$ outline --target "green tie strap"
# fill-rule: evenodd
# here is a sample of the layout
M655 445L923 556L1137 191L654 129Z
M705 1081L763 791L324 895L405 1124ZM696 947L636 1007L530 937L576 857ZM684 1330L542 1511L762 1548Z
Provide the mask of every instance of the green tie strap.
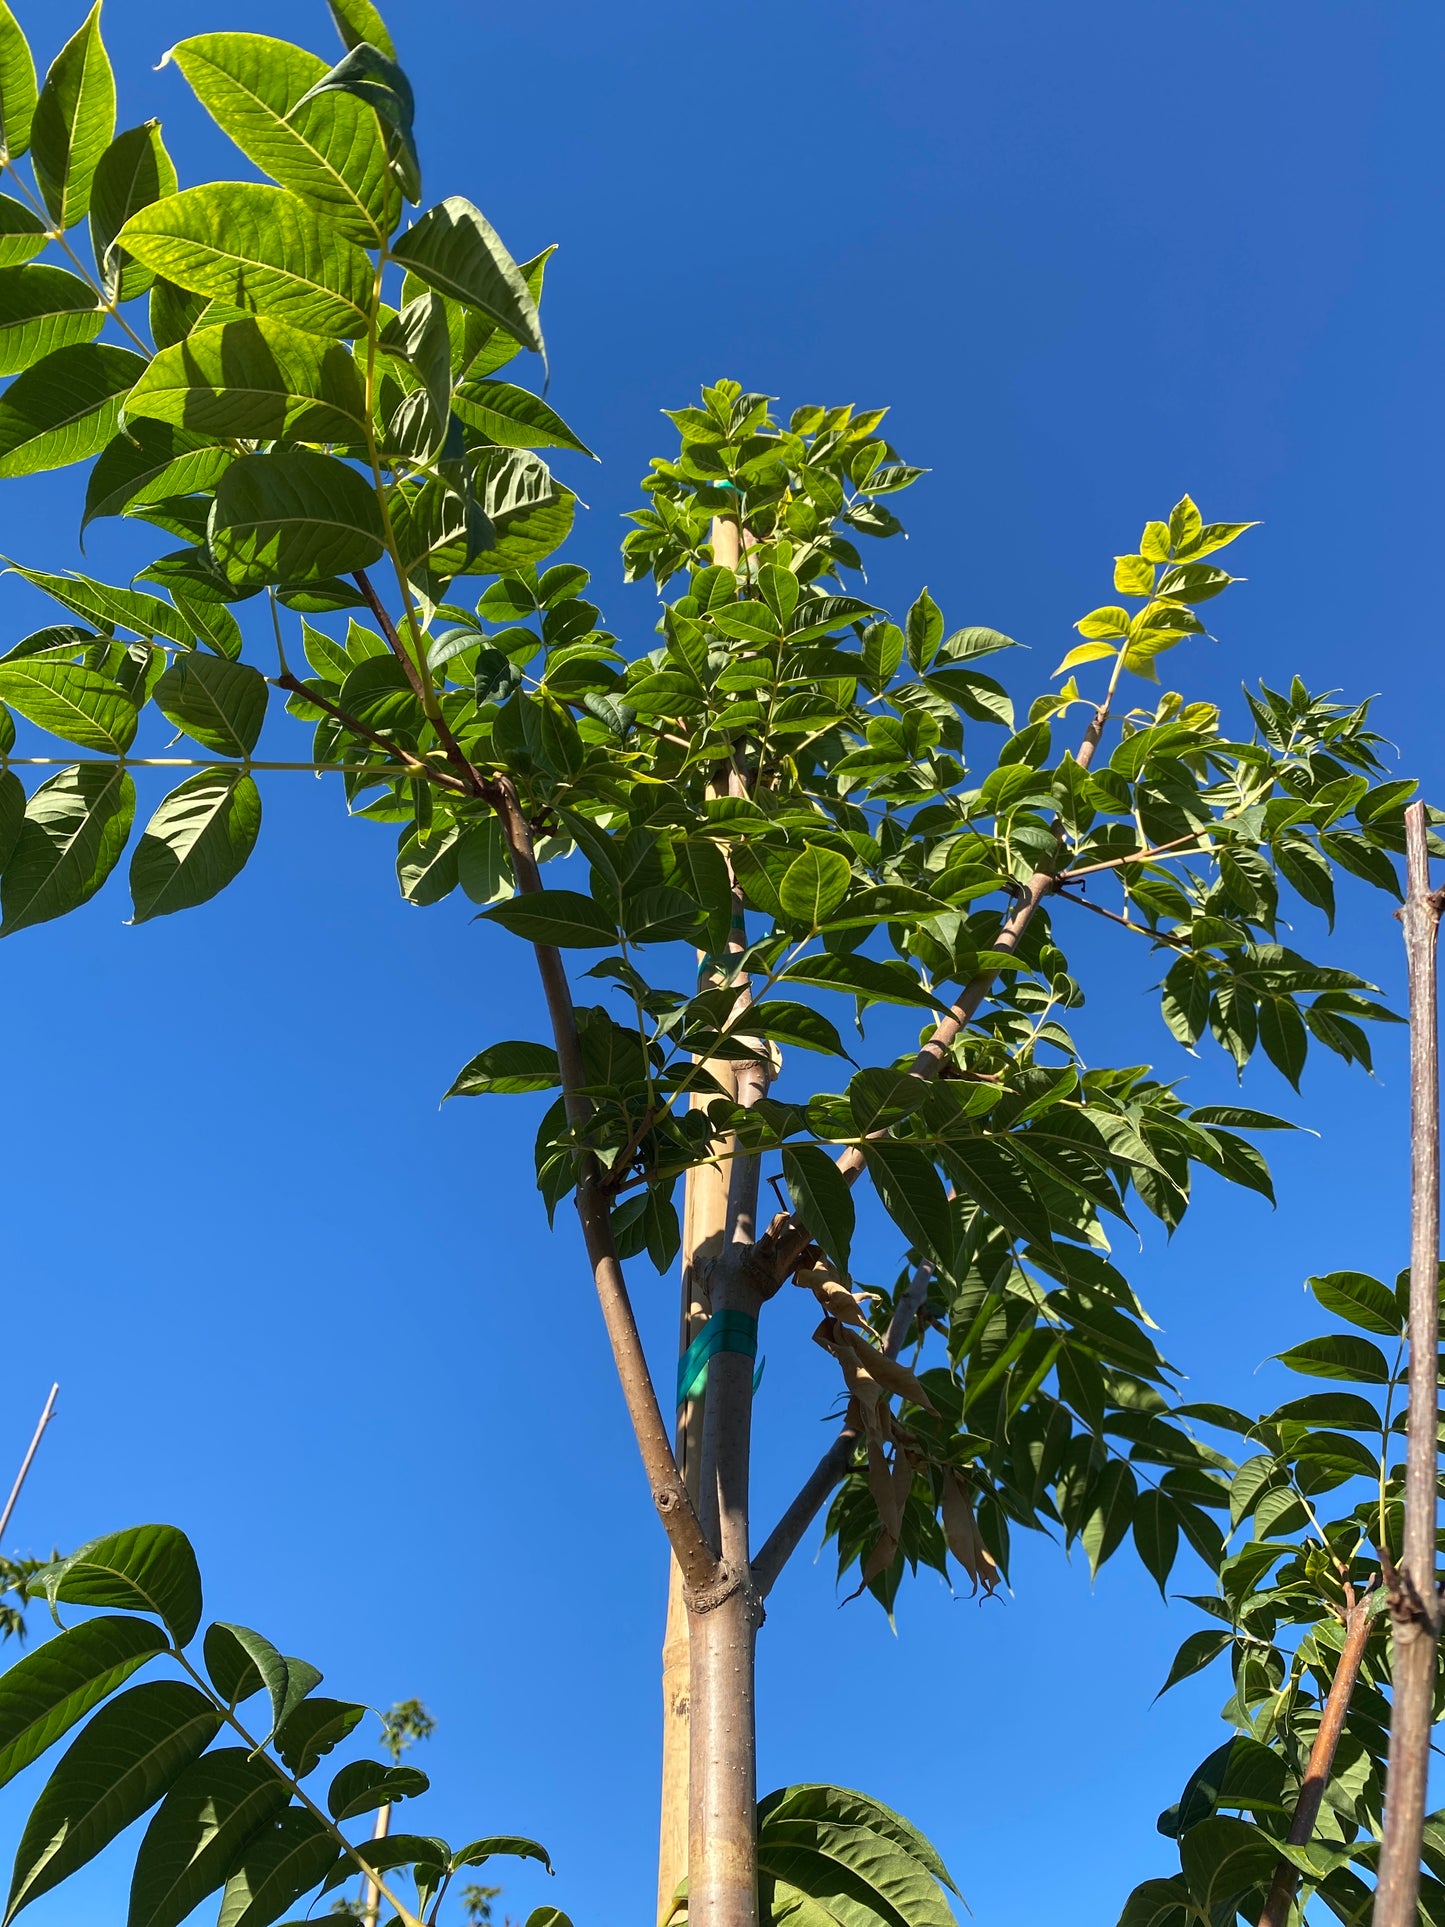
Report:
M705 1389L709 1359L718 1352L734 1352L753 1359L757 1356L758 1326L756 1318L741 1311L725 1310L713 1315L689 1345L679 1361L676 1404L680 1407Z

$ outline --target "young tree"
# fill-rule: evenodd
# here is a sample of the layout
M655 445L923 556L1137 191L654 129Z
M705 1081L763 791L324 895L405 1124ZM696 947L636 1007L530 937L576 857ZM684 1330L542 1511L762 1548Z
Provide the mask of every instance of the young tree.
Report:
M983 662L1014 646L989 627L950 628L925 590L900 625L851 589L861 540L897 532L890 499L918 479L882 433L883 412L804 406L780 422L767 398L721 381L674 415L681 452L654 465L626 564L673 594L649 651L622 650L571 563L543 566L569 533L575 499L536 450L588 451L542 396L498 376L523 350L544 353L538 310L546 253L519 267L476 207L454 196L423 212L410 88L370 0L329 0L345 51L337 64L253 34L200 34L167 56L220 126L274 183L180 186L153 123L114 136L114 87L93 12L38 90L20 27L0 8L0 122L19 199L1 204L0 332L17 378L0 398L0 479L87 460L84 520L120 514L178 543L122 584L16 564L67 615L0 657L0 935L70 912L101 888L131 836L137 767L186 769L136 842L129 873L135 921L203 904L240 872L260 832L258 773L296 769L338 775L351 813L397 828L400 888L418 906L461 892L534 954L549 1037L489 1042L457 1076L454 1095L556 1093L537 1130L537 1177L548 1212L573 1204L642 1461L676 1566L688 1655L687 1915L696 1927L751 1927L759 1912L916 1923L946 1923L944 1867L908 1824L861 1794L797 1786L756 1802L753 1654L764 1598L825 1506L843 1570L887 1607L919 1562L992 1589L1008 1571L1010 1528L1058 1529L1099 1567L1129 1535L1162 1589L1183 1542L1217 1567L1231 1464L1171 1404L1169 1373L1105 1231L1142 1207L1172 1230L1187 1208L1196 1166L1270 1196L1268 1169L1248 1136L1281 1120L1237 1106L1192 1107L1146 1068L1090 1066L1065 1022L1085 996L1061 943L1072 904L1162 953L1165 1022L1191 1049L1209 1029L1242 1069L1257 1046L1297 1085L1310 1039L1368 1066L1373 986L1278 942L1280 884L1331 916L1335 865L1391 891L1408 783L1385 781L1367 713L1293 687L1251 695L1252 737L1237 741L1212 703L1162 691L1141 709L1128 700L1234 579L1217 559L1249 525L1205 522L1188 496L1113 564L1116 602L1096 609L1023 724ZM812 1293L840 1380L838 1438L754 1554L749 1468L758 1319L790 1281ZM624 1265L644 1255L665 1273L683 1246L687 1216L679 1449L641 1345ZM53 1598L114 1605L160 1542L127 1539L50 1572ZM412 1835L342 1848L348 1866L413 1867L421 1918L469 1854ZM850 1270L859 1179L909 1258L894 1288L861 1291ZM244 1647L272 1691L282 1779L311 1818L291 1722L321 1703ZM257 759L271 689L314 731L308 758ZM163 718L203 755L135 754ZM566 953L590 951L599 1002L578 1004ZM8 710L83 754L22 745ZM240 1848L235 1832L204 1861L212 1892ZM246 1927L274 1918L279 1885L241 1907ZM788 1207L767 1212L761 1183L776 1160ZM162 1563L186 1587L188 1547L167 1538ZM455 601L462 577L490 578L474 607ZM170 1633L181 1665L200 1610ZM230 1679L202 1686L231 1719ZM18 769L57 766L27 797Z

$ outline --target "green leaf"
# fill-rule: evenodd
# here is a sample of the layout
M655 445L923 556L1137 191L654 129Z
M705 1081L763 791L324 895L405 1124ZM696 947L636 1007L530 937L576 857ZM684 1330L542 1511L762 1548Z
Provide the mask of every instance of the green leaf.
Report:
M1189 1902L1188 1890L1178 1877L1152 1879L1139 1884L1128 1897L1116 1927L1196 1927L1198 1917Z
M264 721L268 692L265 678L255 667L213 656L193 654L178 657L159 679L152 694L163 715L204 747L224 756L247 756L254 749Z
M616 926L606 911L590 897L574 891L549 889L536 894L517 897L481 912L482 920L497 923L515 935L533 943L563 947L598 948L616 943Z
M168 795L151 818L133 853L130 874L134 924L204 903L224 889L243 868L255 845L261 824L261 797L252 777L237 768L198 770ZM220 665L224 659L210 657L200 659Z
M276 1748L284 1764L298 1778L305 1777L319 1762L322 1757L347 1737L368 1711L364 1706L323 1696L302 1699L278 1726L275 1738Z
M124 395L146 369L144 359L129 351L101 341L63 346L26 370L0 396L0 479L33 474L84 460L99 451L114 433Z
M86 1544L73 1554L39 1570L30 1584L44 1593L53 1607L60 1602L152 1613L161 1618L180 1646L189 1643L198 1627L202 1610L201 1580L194 1553L187 1536L171 1525L145 1525L105 1535Z
M119 627L131 629L138 635L151 638L159 637L189 648L192 634L174 606L146 593L124 588L117 588L85 576L53 574L10 565L16 573L73 612L94 623L109 634Z
M1307 1279L1307 1285L1323 1308L1359 1328L1392 1338L1401 1337L1403 1321L1392 1294L1384 1284L1370 1276L1354 1271L1341 1271Z
M1301 1344L1277 1355L1281 1363L1291 1370L1306 1375L1353 1382L1384 1384L1390 1383L1391 1372L1383 1353L1371 1342L1345 1334L1330 1334Z
M40 1756L75 1723L167 1645L165 1634L150 1622L128 1617L95 1618L59 1634L0 1674L0 1786Z
M161 138L159 121L152 120L121 133L104 152L97 167L92 188L90 218L92 246L103 285L112 298L127 301L144 293L155 279L151 270L128 259L123 250L113 248L116 236L134 213L176 192L178 182L175 168Z
M452 822L436 827L424 838L414 830L403 832L398 850L397 870L400 889L405 900L418 907L427 907L442 900L456 888L459 880L457 851L458 827Z
M1228 1631L1203 1630L1189 1635L1180 1646L1165 1682L1160 1691L1160 1696L1174 1685L1200 1671L1231 1645L1234 1635Z
M954 1228L947 1194L931 1159L922 1149L895 1140L879 1139L864 1145L866 1163L887 1211L911 1245L920 1247L939 1264L951 1265L954 1249Z
M77 276L64 269L39 262L28 266L0 268L0 374L17 374L59 347L92 340L99 332L104 318L93 290Z
M158 421L138 417L105 446L89 473L82 530L97 517L126 514L171 497L212 490L233 457L232 451L208 445L203 438Z
M25 820L26 797L23 785L12 770L0 770L0 873L6 868L15 849ZM8 729L13 737L13 722ZM8 712L3 713L8 722Z
M944 624L942 614L925 588L909 609L905 622L906 643L909 660L915 669L921 671L927 668L937 653L944 636Z
M813 1818L864 1829L895 1846L920 1863L936 1882L956 1894L960 1891L932 1844L904 1817L875 1799L851 1789L826 1784L806 1783L782 1788L764 1797L758 1806L760 1842L770 1838L775 1821Z
M384 141L374 111L362 101L343 92L305 98L328 71L325 60L281 40L251 33L206 33L179 42L164 58L175 62L210 115L255 166L329 220L348 241L373 249L389 233L400 211L399 197L389 183Z
M782 1152L783 1175L793 1202L794 1211L814 1240L843 1272L848 1272L856 1215L849 1185L838 1170L834 1161L816 1144L787 1145Z
M845 954L826 952L796 960L783 971L782 980L852 994L865 1004L877 1002L941 1011L948 1007L924 988L915 971L899 959L878 960L853 952Z
M1121 1459L1110 1459L1089 1489L1084 1520L1079 1536L1089 1561L1091 1575L1095 1575L1122 1541L1133 1518L1137 1489L1133 1471Z
M66 769L44 784L31 796L15 851L0 880L0 937L62 915L86 903L102 885L121 854L133 820L135 793L130 775L118 766L91 764Z
M200 1692L181 1682L157 1681L130 1688L99 1710L64 1754L28 1818L18 1848L5 1920L80 1868L160 1798L205 1749L220 1728L221 1714Z
M184 190L135 214L120 232L119 243L134 257L177 286L224 301L244 311L265 314L315 334L345 338L365 333L373 295L373 269L367 253L337 233L323 218L285 189L246 183L220 183Z
M451 406L460 419L499 445L529 448L556 447L573 450L590 457L594 454L541 398L524 389L495 379L466 382L456 393Z
M784 915L794 921L815 930L824 923L846 895L851 879L851 868L846 858L837 852L809 845L788 867L779 886L779 898Z
M203 1645L205 1666L214 1688L229 1705L238 1704L260 1690L264 1676L250 1650L249 1641L261 1639L247 1629L234 1627L224 1622L215 1622L206 1629ZM260 1641L280 1669L284 1696L284 1662L269 1642Z
M487 220L470 201L454 195L433 208L393 243L392 255L428 286L484 315L518 341L546 358L536 302L522 273Z
M1135 1547L1141 1561L1158 1586L1162 1597L1167 1599L1167 1582L1177 1555L1179 1539L1179 1521L1174 1503L1165 1492L1150 1488L1139 1493L1134 1507L1132 1523Z
M0 195L0 266L13 266L29 261L47 245L49 236L43 221L24 204L8 196ZM4 19L8 17L0 0L0 62L3 62Z
M0 0L0 158L15 160L24 155L30 143L37 93L37 82L34 62L24 34L8 5Z
M1223 1922L1234 1918L1235 1903L1252 1889L1269 1885L1280 1857L1277 1845L1263 1829L1236 1818L1216 1815L1187 1829L1180 1841L1181 1866L1191 1895L1210 1920Z
M396 1834L359 1843L354 1850L354 1857L338 1863L322 1885L324 1893L354 1875L356 1857L369 1868L383 1873L393 1867L413 1865L444 1868L450 1856L450 1849L446 1841L434 1836Z
M558 1087L561 1081L556 1051L549 1046L525 1041L506 1041L489 1046L470 1060L455 1079L445 1096L529 1093Z
M810 1006L795 1001L770 999L752 1006L740 1021L739 1033L748 1036L759 1036L824 1054L847 1057L847 1052L835 1027L827 1018Z
M427 1775L416 1768L395 1765L388 1767L379 1762L364 1759L344 1765L333 1779L327 1794L327 1806L334 1820L340 1822L426 1792L430 1783Z
M1258 1007L1259 1039L1269 1059L1297 1091L1306 1059L1308 1046L1305 1025L1295 1005L1286 997L1264 996Z
M252 1757L246 1747L222 1748L196 1761L171 1787L142 1838L132 1879L127 1927L176 1927L208 1895L223 1886L247 1843L286 1808L291 1790L267 1760Z
M449 1868L454 1871L464 1867L481 1866L491 1857L501 1856L537 1860L551 1873L553 1869L547 1850L534 1840L520 1836L488 1836L473 1841L450 1855Z
M414 135L415 100L410 81L398 64L373 45L362 42L350 50L314 85L292 111L296 115L315 101L335 93L354 99L373 109L385 136L387 161L392 176L406 199L416 205L421 197L421 175Z
M128 748L136 732L138 714L135 703L108 678L77 663L39 657L0 662L0 699L42 728L82 747L118 755Z
M321 1820L302 1808L287 1808L276 1821L257 1834L244 1851L240 1867L227 1882L216 1927L266 1927L283 1916L299 1897L316 1886L338 1865L341 1851L332 1833Z
M328 7L344 46L348 50L362 43L370 44L392 59L396 59L396 49L379 13L369 0L327 0Z
M245 319L199 330L156 356L129 396L124 411L127 424L144 416L214 439L289 440L350 443L364 443L367 426L363 382L353 354L339 342L314 336L274 319Z
M228 467L218 486L210 523L210 547L227 578L236 586L255 587L348 573L368 567L384 553L384 529L376 495L358 471L331 457L297 448L244 456Z
M99 161L112 139L115 127L116 93L113 72L100 35L100 0L96 0L91 12L54 61L39 94L31 132L32 160L45 205L61 227L71 229L85 217L90 205L92 183Z

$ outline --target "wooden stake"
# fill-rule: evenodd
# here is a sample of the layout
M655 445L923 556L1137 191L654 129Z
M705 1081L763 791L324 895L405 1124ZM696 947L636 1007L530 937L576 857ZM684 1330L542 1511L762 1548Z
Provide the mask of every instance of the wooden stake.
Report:
M1403 1542L1399 1571L1386 1568L1393 1635L1393 1697L1383 1834L1373 1914L1374 1927L1415 1927L1431 1739L1440 1607L1437 1577L1439 1246L1440 1209L1437 942L1442 898L1430 888L1426 807L1417 801L1405 811L1407 890L1402 916L1407 957L1411 1054L1411 1242L1409 1332L1409 1394Z
M4 1535L45 1431L54 1414L54 1410L59 1388L57 1381L52 1386L30 1444L21 1465L3 1511L0 1515L0 1542Z

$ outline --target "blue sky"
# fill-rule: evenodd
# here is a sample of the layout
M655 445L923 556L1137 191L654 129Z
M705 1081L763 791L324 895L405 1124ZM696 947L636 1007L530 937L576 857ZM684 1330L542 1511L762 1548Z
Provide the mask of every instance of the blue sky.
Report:
M568 552L591 567L611 626L642 647L654 618L648 590L622 588L615 547L648 457L668 447L659 414L722 373L795 402L891 403L895 442L932 473L905 502L911 540L881 549L870 591L897 608L926 580L951 620L999 626L1034 651L1010 664L1016 693L1042 688L1079 614L1108 596L1110 559L1189 488L1208 517L1263 521L1232 553L1251 581L1218 605L1220 642L1170 660L1187 691L1233 704L1246 677L1381 694L1379 724L1438 796L1439 621L1429 583L1441 524L1439 11L1421 4L975 4L975 0L742 0L726 9L638 0L499 9L415 0L392 23L417 89L428 192L476 198L520 259L557 240L545 308L556 405L604 460L567 471L590 505ZM325 1667L332 1689L381 1703L420 1694L440 1723L422 1758L437 1787L417 1821L456 1837L516 1829L546 1840L560 1871L509 1876L510 1911L552 1899L584 1927L623 1927L651 1908L663 1559L571 1225L550 1239L531 1182L529 1101L436 1102L461 1063L490 1038L539 1034L540 1014L519 953L454 902L420 913L396 897L388 832L346 821L334 791L308 778L271 780L262 845L242 880L205 910L127 930L122 890L0 949L8 1109L0 1183L7 1247L0 1465L18 1457L52 1376L63 1398L10 1539L35 1550L150 1517L184 1525L200 1550L214 1616L244 1621ZM1171 1860L1152 1823L1217 1736L1223 1685L1207 1675L1150 1706L1191 1610L1168 1608L1127 1552L1097 1583L1042 1539L1017 1549L1014 1596L978 1606L925 1578L902 1599L896 1638L871 1604L838 1608L829 1559L797 1562L774 1595L761 1649L763 1787L814 1777L860 1786L907 1812L936 1839L980 1921L1061 1919L1109 1927L1129 1887ZM1271 1396L1269 1354L1315 1330L1300 1280L1346 1264L1391 1274L1405 1254L1403 1033L1380 1040L1377 1078L1312 1064L1299 1100L1266 1065L1250 1072L1249 1098L1320 1129L1272 1144L1280 1209L1206 1185L1183 1230L1126 1258L1194 1392L1250 1405ZM122 78L123 125L158 113L185 180L234 167L161 51L181 34L230 25L331 45L320 0L107 0L106 33ZM1099 987L1080 1031L1100 1060L1160 1062L1202 1102L1233 1090L1217 1057L1183 1058L1158 1021L1150 964L1092 921L1067 940ZM833 1386L801 1305L779 1304L764 1335L758 1514L764 1524L813 1458ZM80 494L73 474L0 493L4 551L40 567L70 567ZM1381 898L1347 887L1335 940L1311 920L1300 941L1401 992L1398 933ZM124 1905L118 1852L34 1909L35 1926L67 1927ZM635 1296L664 1379L676 1290L639 1269ZM12 578L0 582L0 636L36 627L42 605ZM133 567L148 553L107 532L91 546L96 573ZM46 58L73 22L32 2L21 12ZM15 1837L31 1782L0 1794L0 1841ZM882 1277L896 1254L880 1239L865 1254Z

